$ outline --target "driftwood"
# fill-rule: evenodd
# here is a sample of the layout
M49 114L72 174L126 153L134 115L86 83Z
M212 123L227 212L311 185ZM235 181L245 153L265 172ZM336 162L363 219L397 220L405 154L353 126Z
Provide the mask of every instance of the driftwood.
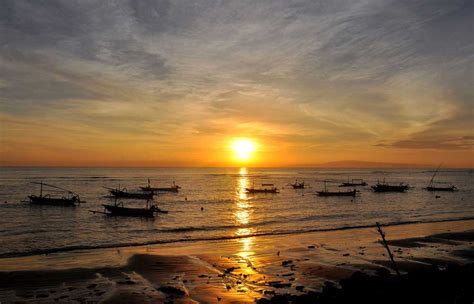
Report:
M385 233L383 232L381 227L379 223L377 221L376 224L377 230L381 236L382 240L382 244L386 249L387 251L393 267L397 275L400 275L397 264L396 263L389 247L386 241L385 237Z

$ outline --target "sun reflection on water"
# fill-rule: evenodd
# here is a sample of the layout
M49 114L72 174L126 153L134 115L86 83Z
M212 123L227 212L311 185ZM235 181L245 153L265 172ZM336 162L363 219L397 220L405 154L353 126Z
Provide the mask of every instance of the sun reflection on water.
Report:
M245 226L247 227L237 228L235 235L244 238L239 238L238 241L242 246L238 254L244 258L248 258L250 254L253 254L252 250L252 246L254 238L252 236L254 232L254 229L248 227L252 220L253 204L249 199L246 190L249 186L248 172L246 168L241 168L239 172L239 177L237 185L236 194L235 204L234 209L234 216L235 222L237 226ZM244 236L250 236L247 238Z

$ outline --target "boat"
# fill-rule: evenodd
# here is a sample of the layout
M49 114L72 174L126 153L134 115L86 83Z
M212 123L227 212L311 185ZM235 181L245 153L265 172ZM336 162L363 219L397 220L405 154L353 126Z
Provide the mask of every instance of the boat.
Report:
M103 204L104 209L110 214L106 214L108 215L121 216L144 217L154 217L154 211L150 208L132 208L115 205L109 205Z
M118 188L113 188L103 187L108 190L112 197L119 198L142 199L147 200L153 200L154 194L154 192L130 192L125 188L121 189L120 187Z
M332 196L350 196L355 197L358 191L355 189L354 189L350 191L328 191L327 189L326 180L324 183L324 190L320 191L316 191L316 195L325 197Z
M175 184L174 180L173 183L174 184L170 187L152 187L150 183L150 179L148 179L148 185L146 186L140 186L140 188L142 191L149 192L179 192L180 186Z
M363 186L367 186L368 184L362 179L352 179L349 183L349 181L341 183L338 187L352 187Z
M429 186L425 188L425 190L430 191L440 191L453 192L459 190L453 185L451 185L446 187L434 186Z
M37 195L29 195L28 197L29 201L26 201L32 204L39 205L65 206L75 206L81 203L80 198L78 194L70 190L65 189L57 186L48 184L41 182L33 182L33 184L40 184L40 192L39 196ZM53 192L59 190L62 196L56 196L56 197L49 193L44 195L43 191L43 187L50 188L50 192Z
M385 179L382 183L378 182L377 183L376 185L371 186L374 192L405 192L411 187L407 184L401 183L397 185L393 184L389 184L385 182Z
M305 183L304 181L299 183L298 182L296 179L294 184L290 184L293 188L294 189L304 189L305 187Z
M335 192L325 190L323 191L318 191L316 192L318 196L325 196L323 197L330 196L350 196L355 197L357 193L357 191L355 188L354 190L348 191L333 191Z
M159 209L155 204L149 204L148 200L145 208L137 208L125 207L122 202L111 204L103 204L104 210L103 212L90 210L89 211L93 213L99 213L111 216L120 216L137 217L154 218L155 213L167 213L169 212Z
M275 184L262 184L262 187L264 188L256 188L252 186L251 188L245 188L246 193L279 193L279 190L273 185Z
M424 189L428 191L432 191L432 192L436 191L453 192L458 190L454 185L444 186L437 186L433 184L435 184L434 179L439 170L441 166L441 164L434 173L430 181L429 185L425 188ZM439 182L436 184L440 184Z

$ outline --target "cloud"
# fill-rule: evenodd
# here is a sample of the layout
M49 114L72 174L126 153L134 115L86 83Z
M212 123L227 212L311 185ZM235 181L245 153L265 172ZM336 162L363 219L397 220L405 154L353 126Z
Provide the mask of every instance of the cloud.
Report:
M440 1L347 0L327 1L170 1L39 1L7 0L0 3L0 113L26 121L39 117L52 126L66 123L116 138L117 134L135 135L150 141L170 143L179 131L182 146L191 146L202 137L230 136L233 132L249 136L260 136L266 140L280 143L289 142L317 153L315 146L326 145L327 149L341 150L383 144L402 148L435 147L437 143L423 140L437 135L446 140L438 143L441 150L467 149L464 129L472 127L474 41L473 37L474 3L467 0ZM67 135L78 136L66 130Z
M429 139L425 140L402 140L389 144L378 144L375 146L384 147L388 147L408 149L423 149L446 150L469 150L473 149L474 145L474 138L471 136L464 136L459 138L448 138L436 140Z

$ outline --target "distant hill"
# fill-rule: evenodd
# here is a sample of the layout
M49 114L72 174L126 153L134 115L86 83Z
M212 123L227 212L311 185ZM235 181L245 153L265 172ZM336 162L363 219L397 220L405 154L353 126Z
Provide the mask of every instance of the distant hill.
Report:
M431 165L412 164L400 163L375 162L362 161L350 160L345 161L336 161L324 163L323 164L311 165L311 167L330 168L413 168L434 167Z

